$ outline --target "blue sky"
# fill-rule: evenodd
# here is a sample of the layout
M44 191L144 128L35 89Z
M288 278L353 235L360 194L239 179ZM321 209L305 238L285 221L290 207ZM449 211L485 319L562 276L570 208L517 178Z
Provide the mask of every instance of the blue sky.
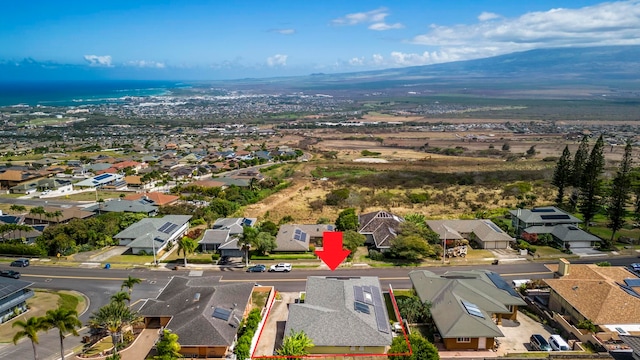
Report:
M244 1L220 0L170 0L48 1L33 0L26 2L4 2L0 14L0 60L6 65L20 66L25 58L50 67L63 64L87 68L88 73L104 72L122 77L177 78L181 76L219 79L345 72L420 65L485 57L517 51L548 47L640 44L640 0L605 2L582 0L528 0L516 1L494 0L405 0L383 1L333 0L312 1L248 0Z

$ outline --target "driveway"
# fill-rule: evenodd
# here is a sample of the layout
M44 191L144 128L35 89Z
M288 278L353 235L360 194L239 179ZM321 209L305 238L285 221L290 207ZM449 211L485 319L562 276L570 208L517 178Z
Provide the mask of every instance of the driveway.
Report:
M278 292L282 297L282 301L276 301L269 312L267 321L261 334L254 352L254 356L272 356L275 350L281 346L284 335L285 326L288 315L288 308L289 304L294 302L299 295L299 293L286 293Z
M518 322L507 320L502 320L502 325L498 325L498 327L505 336L498 338L500 345L497 351L497 355L501 356L508 353L521 352L526 352L530 350L529 338L533 334L541 334L546 340L551 334L549 327L535 321L521 312L518 312Z

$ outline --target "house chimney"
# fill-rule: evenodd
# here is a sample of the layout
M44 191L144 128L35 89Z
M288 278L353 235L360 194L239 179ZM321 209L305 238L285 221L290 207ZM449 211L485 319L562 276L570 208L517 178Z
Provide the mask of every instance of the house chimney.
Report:
M570 262L564 258L560 258L559 261L559 265L558 270L557 272L559 276L562 276L569 275L570 266Z

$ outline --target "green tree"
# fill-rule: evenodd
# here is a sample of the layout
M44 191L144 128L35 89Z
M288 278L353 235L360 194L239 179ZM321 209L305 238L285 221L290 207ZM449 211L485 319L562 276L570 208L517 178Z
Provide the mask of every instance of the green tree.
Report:
M284 356L301 356L308 355L310 350L314 345L311 339L303 331L297 332L291 330L290 334L284 337L283 342L281 348L276 351L277 355Z
M388 356L389 360L439 360L439 354L436 347L426 339L417 333L415 332L408 336L409 343L411 347L411 355L392 355L395 354L406 354L410 352L405 338L401 336L394 337L388 354L393 354Z
M632 149L631 142L627 141L625 148L623 157L615 177L612 181L608 207L607 212L609 222L608 226L612 229L612 234L610 240L605 244L607 248L612 248L616 232L621 229L625 222L626 206L630 198L629 194L631 190L631 176L630 176L632 164Z
M111 301L116 302L120 302L124 303L126 301L130 302L131 298L129 293L122 291L121 291L111 296Z
M13 204L10 206L10 210L18 213L22 213L22 212L26 211L26 207L22 205L17 204Z
M600 208L601 197L602 193L602 182L601 175L604 169L604 153L603 155L604 143L602 134L596 142L585 165L583 176L582 184L580 188L580 193L579 212L583 215L583 219L587 228Z
M553 176L552 184L558 188L558 194L556 198L556 205L561 206L564 200L564 196L565 188L570 185L571 177L571 166L572 166L570 157L571 155L568 146L565 146L563 152L556 165Z
M181 251L184 256L184 266L187 266L187 256L193 253L197 247L198 245L196 241L186 236L184 236L178 241L178 245L177 254L180 255Z
M64 359L64 345L63 343L66 333L70 333L75 336L79 335L76 328L83 326L78 317L77 311L63 308L56 308L58 309L48 310L43 320L43 325L50 329L53 328L57 328L59 333L61 359Z
M42 214L43 216L46 212L44 208L45 207L40 206L29 209L29 214L32 215L38 215L41 223L42 221Z
M424 214L415 213L411 213L404 216L405 222L412 223L416 225L420 228L425 228L427 227L426 222L426 218Z
M256 236L252 244L253 247L259 254L264 255L265 253L273 251L277 246L276 237L267 232L261 231Z
M274 236L276 236L278 232L278 225L273 222L268 220L263 222L260 226L260 232L265 232L269 233Z
M156 360L172 360L182 358L182 354L180 352L181 347L178 341L179 339L179 335L172 333L170 330L164 329L161 338L158 342L156 346L157 354L154 358Z
M127 287L129 296L131 297L132 292L135 285L140 283L143 281L139 278L136 278L129 275L127 279L124 280L121 286L121 292L125 287L126 289Z
M351 251L348 257L349 260L352 259L356 252L358 247L363 246L366 240L365 236L357 232L352 230L347 231L343 232L343 247Z
M571 176L570 185L574 188L570 197L569 205L571 212L575 210L578 204L585 166L589 156L589 151L588 136L584 135L582 139L573 159L571 169Z
M22 320L15 320L13 324L12 323L12 328L19 327L20 329L14 335L12 340L14 344L17 344L19 340L23 338L27 338L31 341L33 350L34 360L38 360L36 346L39 342L38 333L39 331L47 329L45 325L40 317L29 317L26 321Z
M423 302L416 296L411 296L407 297L398 297L397 302L398 308L403 319L407 320L408 323L426 322L431 316L431 303L427 301L428 302Z
M339 213L335 223L337 230L341 231L345 231L350 230L357 231L359 226L358 217L355 212L355 208L349 208L344 210Z
M424 258L435 255L433 248L421 237L416 235L408 235L410 236L400 235L391 241L390 251L390 255L395 258L407 260L411 262L416 262Z
M249 251L251 247L254 243L259 231L258 229L250 226L243 226L243 233L239 237L238 243L242 246L242 248L245 252L245 262L248 267L249 261Z
M122 341L122 337L121 334L124 327L132 324L140 320L140 317L121 301L113 301L100 308L93 314L92 314L89 322L90 326L107 330L111 337L114 345L114 354L117 354L119 345Z

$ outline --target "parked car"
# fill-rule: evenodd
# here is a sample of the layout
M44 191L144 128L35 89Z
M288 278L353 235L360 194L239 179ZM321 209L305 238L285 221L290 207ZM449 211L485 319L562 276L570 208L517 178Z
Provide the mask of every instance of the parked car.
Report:
M260 264L249 267L246 271L249 272L265 272L266 270L266 266L261 264Z
M19 272L12 270L3 270L1 271L0 272L0 276L5 277L13 278L15 279L19 279L21 275L20 274Z
M280 264L273 265L270 267L269 272L290 272L292 268L292 265L289 263L278 263Z
M553 351L566 351L571 350L569 346L565 340L559 335L554 334L549 337L548 341Z
M530 343L533 350L542 351L551 351L552 349L550 345L547 341L542 335L538 334L533 334L530 338Z
M10 266L15 267L25 267L29 266L29 260L25 258L19 258L21 259L17 259L11 262Z
M640 272L640 263L633 263L629 265L629 268L634 271L636 272Z

